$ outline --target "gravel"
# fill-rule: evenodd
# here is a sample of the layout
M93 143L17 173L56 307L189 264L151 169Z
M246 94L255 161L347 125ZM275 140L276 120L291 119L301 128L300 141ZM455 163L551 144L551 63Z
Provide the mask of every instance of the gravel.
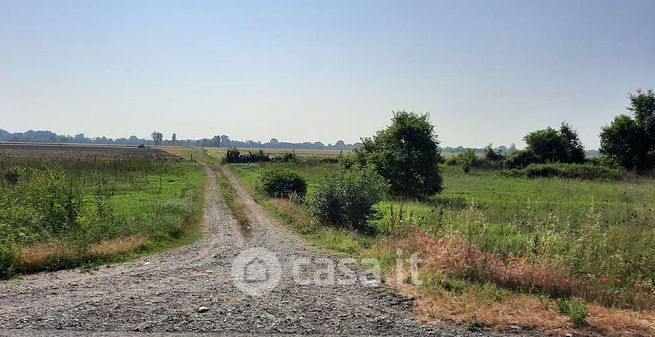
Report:
M237 336L241 335L330 336L340 335L377 336L381 335L396 336L479 336L502 335L488 332L472 332L458 326L433 326L422 324L411 315L412 301L397 296L390 289L375 283L334 284L330 285L311 284L301 285L295 283L291 266L299 258L311 259L329 258L336 263L335 258L307 243L286 228L273 222L230 173L226 173L247 209L252 223L247 235L243 235L228 208L217 192L215 173L206 167L208 179L205 215L206 230L203 239L182 248L120 264L109 265L92 272L83 272L77 269L35 274L0 283L0 336L131 336L143 333L149 336ZM279 261L281 269L277 286L257 296L246 294L237 287L232 279L233 262L240 253L251 248L270 251ZM310 278L325 265L317 266L311 265L300 269L299 274L303 279ZM245 274L257 278L272 276L257 265L251 265L255 270ZM341 279L347 274L337 271L334 279ZM512 337L524 333L511 333Z

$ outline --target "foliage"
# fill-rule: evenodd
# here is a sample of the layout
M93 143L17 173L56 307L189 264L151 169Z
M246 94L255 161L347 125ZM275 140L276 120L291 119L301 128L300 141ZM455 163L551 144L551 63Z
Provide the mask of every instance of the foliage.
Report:
M467 149L466 151L458 155L454 158L455 162L460 165L464 173L469 173L470 171L479 161L475 153L472 149Z
M0 240L0 280L9 278L14 275L14 266L16 262L17 258L17 253L14 247L10 243L4 242Z
M286 152L281 156L273 157L271 160L275 162L294 162L298 160L296 155L295 152Z
M14 185L18 183L20 179L24 177L27 171L23 168L18 166L13 166L6 168L2 174L2 179L8 183L10 185Z
M58 167L45 166L43 170L34 170L30 179L20 179L13 188L0 195L0 205L4 210L0 215L0 222L11 228L19 230L23 237L28 233L37 233L38 235L55 234L72 229L79 225L79 216L81 205L79 192L73 190L72 183L62 168Z
M522 168L526 167L532 163L540 162L540 159L536 156L532 150L528 149L523 149L525 150L515 151L508 155L505 161L505 167L509 169Z
M583 163L585 159L584 149L575 130L567 123L562 123L559 131L549 127L539 130L534 131L526 135L524 139L527 144L527 151L529 151L534 155L533 160L538 163L554 162L569 163Z
M319 179L313 194L309 197L309 207L316 218L322 223L338 227L347 227L367 232L371 230L368 221L375 216L376 212L373 206L385 196L389 189L389 185L382 176L378 174L370 167L360 168L329 174Z
M362 140L363 146L355 151L361 165L370 164L374 165L378 173L389 181L391 185L391 193L397 196L412 198L425 198L442 190L442 177L439 169L440 157L439 143L433 127L429 120L429 114L419 114L400 110L394 112L391 125L384 130L379 131L373 138L366 138Z
M558 309L561 314L567 315L572 323L576 326L582 326L586 324L586 319L588 314L586 304L580 300L575 300L561 299L557 301Z
M611 180L620 180L625 177L625 173L620 170L614 169L609 167L589 164L574 164L555 163L551 164L530 164L526 167L522 169L515 169L507 171L506 175L516 177L539 178L550 178L555 177L592 180L598 179Z
M600 135L601 139L601 152L614 162L628 169L634 169L640 171L652 168L655 164L655 94L652 90L644 91L639 90L635 93L630 95L630 105L627 109L632 112L632 116L623 114L616 116L612 122L608 125L603 127Z
M484 157L487 162L494 164L494 166L506 159L504 154L500 151L495 151L492 146L491 143L484 148Z
M250 151L245 155L241 155L240 151L237 148L227 149L226 157L223 160L223 162L228 163L246 163L267 162L272 160L269 155L264 153L261 149L254 153Z
M228 163L239 163L240 161L240 151L236 148L230 148L232 149L228 149L226 154L225 161Z
M130 248L115 247L123 250L115 253L127 253L139 247L145 242L152 242L153 247L159 247L191 233L183 227L195 218L202 179L202 170L197 164L150 160L83 160L51 162L17 159L0 161L0 172L20 167L21 177L14 185L4 184L0 191L0 232L4 234L0 239L0 274L7 275L13 272L25 272L73 266L108 257L113 253L105 251L101 257L93 247L112 239L131 238L142 243ZM29 260L30 254L17 255L17 251L30 251L39 247L49 247L43 259L36 261Z
M281 168L277 168L269 169L262 174L261 179L263 187L266 192L270 197L279 198L304 197L307 191L307 185L305 179L297 172L287 168Z

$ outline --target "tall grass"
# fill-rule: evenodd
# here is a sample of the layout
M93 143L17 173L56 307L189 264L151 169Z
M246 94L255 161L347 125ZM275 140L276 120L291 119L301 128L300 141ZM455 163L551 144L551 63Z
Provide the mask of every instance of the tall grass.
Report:
M386 200L376 206L383 216L373 222L381 240L388 236L418 238L417 230L433 240L441 239L445 231L462 240L457 242L501 261L518 258L528 266L550 266L541 274L530 268L516 280L499 282L522 291L547 291L554 296L575 295L612 307L653 308L655 300L652 295L655 283L655 249L654 200L651 193L655 188L655 180L642 178L619 181L595 181L555 178L536 179L502 176L490 171L474 171L466 175L456 168L444 168L445 191L426 203L403 200ZM233 170L255 190L260 189L258 178L265 168L271 165L282 165L301 171L308 181L310 195L317 179L335 169L334 165L300 161L296 163L232 166ZM538 281L532 278L549 271L553 277ZM489 280L499 280L500 276L489 276ZM536 272L532 277L528 275L531 270Z
M100 160L42 161L13 159L0 161L0 229L4 234L0 241L0 276L7 277L14 273L74 266L142 249L156 249L189 235L188 224L198 220L196 213L200 213L203 175L201 167L195 163L148 160ZM15 179L11 172L19 172L19 178Z

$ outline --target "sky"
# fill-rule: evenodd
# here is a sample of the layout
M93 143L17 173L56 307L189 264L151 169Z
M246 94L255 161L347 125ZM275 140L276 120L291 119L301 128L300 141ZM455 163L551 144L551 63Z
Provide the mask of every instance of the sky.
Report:
M147 138L154 129L163 132L167 139L174 131L180 139L209 137L225 133L233 139L267 141L273 137L286 141L355 142L388 125L394 109L429 112L442 146L480 147L490 143L497 145L522 144L522 138L528 131L568 121L577 129L586 148L598 148L600 128L626 109L630 91L655 87L655 1L596 0L400 1L364 0L292 1L54 1L0 0L0 128L14 132L32 129L91 136L125 137L135 135Z

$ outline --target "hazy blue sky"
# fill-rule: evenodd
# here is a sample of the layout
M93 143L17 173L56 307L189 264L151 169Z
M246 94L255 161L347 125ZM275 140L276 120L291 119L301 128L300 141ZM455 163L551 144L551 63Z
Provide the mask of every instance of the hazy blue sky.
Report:
M209 137L220 132L238 139L336 142L339 138L351 143L387 125L392 109L401 108L430 113L443 145L483 146L490 142L499 145L520 142L525 132L568 120L578 129L587 148L597 148L599 128L625 109L628 93L638 88L655 88L655 0L642 1L353 1L46 1L0 0L0 127L12 131L46 129L65 134L83 132L91 136L148 136L154 129L183 138Z

